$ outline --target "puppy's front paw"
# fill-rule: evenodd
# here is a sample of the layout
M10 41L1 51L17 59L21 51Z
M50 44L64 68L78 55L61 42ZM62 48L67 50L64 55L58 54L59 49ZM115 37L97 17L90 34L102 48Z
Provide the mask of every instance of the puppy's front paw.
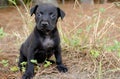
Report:
M64 73L68 71L67 67L66 67L63 65L58 65L57 68L60 72L64 72Z

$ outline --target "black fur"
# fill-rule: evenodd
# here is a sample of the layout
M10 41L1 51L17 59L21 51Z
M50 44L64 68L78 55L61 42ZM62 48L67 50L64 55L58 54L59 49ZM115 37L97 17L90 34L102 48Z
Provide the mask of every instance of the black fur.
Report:
M60 40L58 30L56 25L57 25L58 18L61 17L61 19L63 19L65 15L65 14L61 9L50 4L39 4L41 5L37 5L30 9L32 10L30 12L32 17L33 14L35 14L35 17L36 25L33 31L27 39L21 46L20 50L20 54L19 61L18 65L21 71L21 64L19 63L26 61L27 61L27 65L26 70L23 76L22 75L22 79L29 79L33 78L34 74L34 64L30 62L33 59L35 59L39 62L37 63L41 63L44 62L47 57L48 61L50 57L54 54L56 59L57 69L61 72L66 72L69 70L63 65L62 61L61 52Z

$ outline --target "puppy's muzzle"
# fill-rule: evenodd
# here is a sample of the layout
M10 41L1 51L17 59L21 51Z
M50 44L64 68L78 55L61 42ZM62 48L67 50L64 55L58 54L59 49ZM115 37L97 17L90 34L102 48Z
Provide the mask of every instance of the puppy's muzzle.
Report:
M48 21L43 21L39 24L41 24L41 30L47 33L51 32L53 29L53 27L52 29Z
M46 21L42 21L41 24L41 25L43 28L47 28L49 25L50 24Z

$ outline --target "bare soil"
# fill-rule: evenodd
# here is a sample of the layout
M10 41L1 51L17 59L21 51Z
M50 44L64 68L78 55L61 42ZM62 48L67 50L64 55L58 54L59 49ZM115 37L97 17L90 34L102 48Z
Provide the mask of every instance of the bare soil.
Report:
M62 52L63 58L63 63L68 67L69 71L66 73L60 73L56 70L55 65L53 65L47 68L41 67L39 71L36 74L35 79L120 79L120 70L118 70L108 71L118 67L120 67L111 53L105 53L105 57L107 58L103 60L102 68L103 72L101 78L97 78L99 77L98 70L99 72L99 63L95 64L94 62L99 62L99 59L93 60L92 58L87 51L87 50L83 52L75 52L71 50L73 49L66 49L68 50L63 50L63 54ZM9 60L9 65L8 67L4 67L3 64L0 63L0 79L20 79L21 77L21 73L19 72L14 72L10 71L10 68L13 66L17 66L17 64L16 60L18 59L19 53L19 46L16 45L16 38L13 36L8 36L11 34L15 31L21 31L22 25L23 24L20 16L16 8L12 7L6 7L8 8L4 8L0 9L0 27L3 27L5 31L5 32L9 35L4 38L0 39L0 51L1 49L0 56L0 61L3 60ZM83 18L81 18L82 14L89 16L90 16L95 13L93 11L99 8L105 8L106 10L103 16L103 18L109 17L116 16L113 20L117 26L120 26L120 14L120 9L115 6L111 3L103 4L97 4L93 6L89 6L81 5L81 7L76 6L73 10L73 3L67 3L64 5L60 5L61 8L65 11L66 15L66 16L62 23L62 27L65 31L68 30L68 31L72 29L75 24L78 24ZM113 63L110 63L109 61L110 59ZM114 62L116 64L113 64ZM83 28L85 27L80 27ZM63 49L65 49L64 47Z

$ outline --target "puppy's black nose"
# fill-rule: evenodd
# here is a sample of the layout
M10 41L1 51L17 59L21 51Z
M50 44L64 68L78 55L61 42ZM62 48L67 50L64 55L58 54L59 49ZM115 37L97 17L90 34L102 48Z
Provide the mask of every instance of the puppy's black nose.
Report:
M45 21L44 23L44 21L40 23L42 24L40 25L44 26L48 26L48 22Z

